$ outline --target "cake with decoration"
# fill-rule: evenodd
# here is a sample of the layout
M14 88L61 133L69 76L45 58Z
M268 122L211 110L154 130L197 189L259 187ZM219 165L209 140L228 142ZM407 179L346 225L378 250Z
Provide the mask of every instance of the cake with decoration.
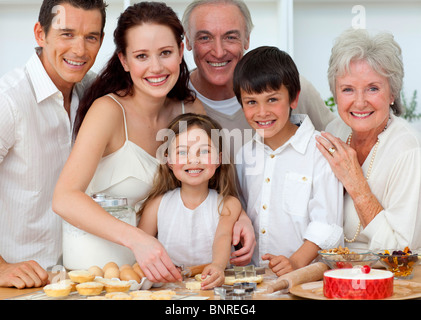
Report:
M363 266L363 267L343 269L337 269L326 271L323 277L323 292L325 297L335 299L352 299L365 300L382 299L387 298L393 295L393 282L394 276L392 272L384 270L372 269L368 266Z

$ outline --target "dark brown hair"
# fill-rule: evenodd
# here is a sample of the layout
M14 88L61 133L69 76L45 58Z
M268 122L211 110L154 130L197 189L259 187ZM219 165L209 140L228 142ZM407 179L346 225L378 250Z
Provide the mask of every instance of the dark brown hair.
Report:
M245 55L235 67L233 81L233 87L236 96L241 105L241 90L250 93L261 93L269 91L276 91L280 89L283 84L288 91L290 102L294 100L301 89L300 85L299 72L292 58L285 52L275 47L267 46L263 46L252 50Z
M126 54L127 43L126 34L129 29L146 23L168 26L172 31L180 49L182 44L184 35L184 30L179 19L174 11L164 3L158 2L141 2L128 7L120 16L114 34L114 41L116 48L113 55L97 78L86 92L81 101L78 110L75 121L74 132L74 137L76 137L82 122L91 105L96 99L109 93L113 93L119 96L133 95L133 82L129 73L125 71L118 56L119 53ZM188 67L183 57L180 66L180 75L175 85L166 96L169 98L174 98L181 101L194 101L195 97L192 91L188 88L189 76Z
M53 20L56 14L55 7L64 4L68 4L76 8L79 8L85 10L100 10L102 18L102 22L101 35L103 35L105 25L106 21L106 10L107 4L102 0L44 0L41 6L39 14L38 21L44 30L45 34L48 34Z

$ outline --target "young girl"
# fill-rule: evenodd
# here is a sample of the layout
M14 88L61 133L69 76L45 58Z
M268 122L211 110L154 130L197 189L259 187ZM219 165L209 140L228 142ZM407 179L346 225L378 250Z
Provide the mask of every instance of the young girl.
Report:
M167 150L166 155L166 163L161 164L150 194L140 212L139 228L154 236L158 235L158 240L163 244L174 264L187 266L204 264L209 263L202 273L202 278L210 277L202 282L202 289L209 289L224 284L224 270L229 260L231 248L233 226L242 211L241 205L238 199L234 179L234 170L233 165L222 160L223 137L221 135L221 127L209 117L192 113L178 116L169 126L169 132L175 133L166 142Z

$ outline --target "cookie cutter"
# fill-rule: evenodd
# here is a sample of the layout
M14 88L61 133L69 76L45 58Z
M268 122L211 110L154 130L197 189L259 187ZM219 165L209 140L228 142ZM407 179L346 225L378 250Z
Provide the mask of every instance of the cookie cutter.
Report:
M245 283L237 283L233 285L223 285L220 287L214 287L214 295L218 295L220 298L220 300L252 300L252 296L257 284L253 283L243 282Z
M265 268L263 267L255 267L254 265L251 265L247 266L235 266L231 269L226 269L225 272L225 276L235 276L236 279L251 277L255 277L258 275L265 274Z

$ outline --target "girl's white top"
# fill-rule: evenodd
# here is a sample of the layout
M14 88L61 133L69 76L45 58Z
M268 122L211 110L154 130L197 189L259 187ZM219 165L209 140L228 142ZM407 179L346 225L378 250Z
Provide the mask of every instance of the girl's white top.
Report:
M193 210L187 208L184 204L180 195L180 187L165 193L162 199L158 211L158 240L163 244L174 264L178 266L184 265L185 267L190 266L204 264L212 262L212 248L215 234L219 220L219 213L218 209L219 197L218 193L214 190L210 188L207 198L197 207Z

